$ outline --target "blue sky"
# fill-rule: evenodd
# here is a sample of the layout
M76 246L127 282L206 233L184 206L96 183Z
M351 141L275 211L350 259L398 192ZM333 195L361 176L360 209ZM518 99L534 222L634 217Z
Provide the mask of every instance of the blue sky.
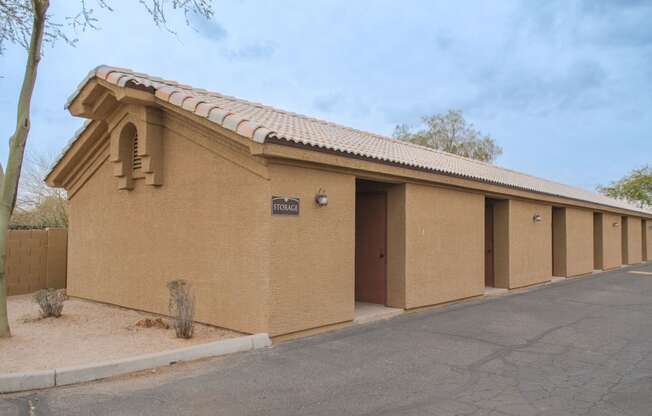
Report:
M447 1L331 0L291 1L215 0L216 12L211 22L192 18L190 28L178 14L169 21L176 34L156 27L136 0L113 1L114 12L97 10L100 30L75 34L80 40L75 48L61 42L45 50L33 104L32 130L28 147L42 153L58 154L82 122L65 112L62 105L91 68L101 64L121 66L378 133L390 135L397 123L418 123L421 116L453 108L462 110L481 132L490 134L504 150L498 165L589 189L620 177L633 168L652 162L652 6L652 2L628 0L544 1ZM9 138L15 122L15 108L26 52L11 45L0 59L0 137ZM76 14L79 1L53 1L53 15L60 19ZM5 161L7 146L0 146L0 157Z

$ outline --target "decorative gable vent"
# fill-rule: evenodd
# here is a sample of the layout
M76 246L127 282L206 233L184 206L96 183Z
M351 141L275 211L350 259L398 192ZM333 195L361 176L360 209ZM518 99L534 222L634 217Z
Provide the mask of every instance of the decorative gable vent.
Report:
M137 131L136 133L133 137L133 151L132 166L133 170L140 170L142 166L142 159L138 151L138 136Z
M158 186L162 185L163 149L162 143L163 137L163 120L161 111L153 108L130 105L115 117L119 120L111 127L110 150L110 159L113 165L113 176L118 177L118 189L134 190L134 179L144 179L145 185Z

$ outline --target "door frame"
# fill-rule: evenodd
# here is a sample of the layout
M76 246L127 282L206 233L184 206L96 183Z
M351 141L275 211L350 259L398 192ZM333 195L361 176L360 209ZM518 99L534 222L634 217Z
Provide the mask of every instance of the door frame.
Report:
M382 243L380 255L382 259L382 267L383 271L382 286L383 300L382 305L387 307L388 299L388 255L387 251L388 243L388 197L387 192L383 189L370 189L368 190L356 190L355 227L355 235L356 233L354 252L354 301L358 302L358 267L359 263L358 254L358 201L359 195L367 194L377 194L383 196L384 240ZM368 303L375 303L380 305L382 303L370 302ZM360 302L369 302L364 300L360 300Z
M484 283L485 287L495 287L495 251L494 228L494 206L491 201L485 200L484 227L484 251L483 249L484 257ZM488 243L490 243L490 251L489 253Z

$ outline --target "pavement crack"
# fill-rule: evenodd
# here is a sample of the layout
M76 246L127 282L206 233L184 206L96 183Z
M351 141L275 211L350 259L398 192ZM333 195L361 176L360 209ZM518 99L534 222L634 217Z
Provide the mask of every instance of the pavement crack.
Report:
M517 344L505 346L483 358L472 363L467 367L471 370L479 369L483 365L498 358L502 359L512 352L530 347L544 338L549 334L558 330L572 326L584 320L591 319L596 319L591 317L583 317L574 321L547 329L538 335L521 344Z

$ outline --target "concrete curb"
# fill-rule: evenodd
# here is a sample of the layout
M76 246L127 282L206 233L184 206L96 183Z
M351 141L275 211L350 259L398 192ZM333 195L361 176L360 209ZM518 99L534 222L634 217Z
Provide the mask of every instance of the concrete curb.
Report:
M179 362L218 356L257 349L271 346L271 341L268 334L263 333L253 335L223 340L172 350L88 365L33 372L0 374L0 393L8 393L81 383L169 365Z
M39 371L20 373L12 373L0 374L0 393L21 391L45 388L55 386L55 370L46 370L44 371Z

